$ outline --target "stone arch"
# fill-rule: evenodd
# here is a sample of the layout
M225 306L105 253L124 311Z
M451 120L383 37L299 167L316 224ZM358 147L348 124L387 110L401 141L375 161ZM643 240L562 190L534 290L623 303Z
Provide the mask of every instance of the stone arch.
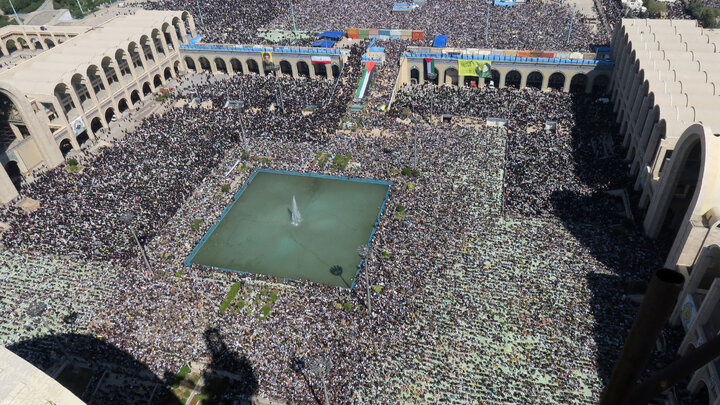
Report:
M218 57L214 59L215 66L217 71L227 74L228 73L226 64L223 58Z
M161 87L163 85L162 78L160 74L156 74L154 77L153 82L154 87L157 88Z
M150 44L150 38L146 35L142 35L139 40L140 48L141 49L144 56L147 61L151 61L154 63L156 62Z
M112 118L116 116L115 111L113 107L110 107L106 109L104 115L106 119L106 122L110 123L112 120Z
M279 66L280 64L280 69L281 73L289 76L293 76L292 71L292 67L290 63L286 60L281 60Z
M693 395L699 400L704 401L706 398L708 404L712 404L712 397L710 393L712 391L709 389L710 385L704 378L692 378L688 388Z
M179 42L182 43L187 43L187 37L182 34L181 24L182 24L180 18L176 17L174 17L171 22L171 24L173 28L174 29Z
M188 70L192 71L197 72L197 68L195 62L190 56L186 56L185 59L185 63L187 67Z
M340 76L341 69L340 68L337 64L333 63L331 69L333 78L336 79Z
M118 110L121 114L129 108L127 101L125 98L121 98L118 102Z
M449 69L445 69L443 77L443 84L451 84L455 86L458 86L458 70L454 68L447 68Z
M132 63L135 68L144 68L141 56L139 51L141 50L139 46L136 42L132 41L127 45L127 51L129 56Z
M106 98L105 86L100 75L101 70L96 64L92 64L88 66L86 72L86 76L89 84L92 88L97 97L99 101Z
M180 61L175 61L173 65L173 70L176 76L179 75L180 71Z
M486 77L484 81L486 85L490 85L491 80L495 86L498 87L500 86L500 75L499 71L495 69L491 69L491 75L490 77Z
M296 65L299 78L300 77L310 77L310 73L308 65L306 62L301 60L302 61L298 61Z
M564 89L566 77L562 72L555 72L550 75L548 82L548 87L555 90L561 91Z
M321 63L318 63L314 64L314 72L316 77L327 78L327 71L326 64Z
M76 95L80 102L82 110L86 111L92 107L93 101L90 96L89 90L85 84L85 77L79 73L75 73L71 78L70 82L73 89Z
M67 155L73 148L72 144L68 138L63 138L59 145L59 148L61 153L63 157L66 157Z
M95 117L91 120L91 124L90 128L93 133L96 133L103 128L103 124L101 119L99 117Z
M212 69L210 63L208 59L204 57L200 57L198 61L199 61L200 69L207 72L212 72Z
M506 74L505 79L505 87L512 87L518 89L521 87L522 81L522 76L520 72L516 70L511 70Z
M8 54L11 54L17 50L18 50L17 46L14 40L12 39L10 39L6 41L5 46L7 50Z
M173 41L173 37L172 33L173 29L169 23L166 22L162 24L161 29L164 38L168 48L170 51L174 50L175 46L175 42Z
M720 169L720 138L714 136L709 128L700 124L693 124L685 130L675 146L667 168L663 168L660 178L657 191L653 197L644 222L645 232L652 238L657 237L663 229L675 229L692 221L702 222L702 216L709 207L720 205L720 192L715 192L710 184Z
M533 71L527 76L526 87L531 88L541 89L542 87L543 79L543 75L541 72L537 71Z
M411 84L419 84L420 82L420 71L417 67L413 66L410 71L410 80Z
M243 67L241 61L236 58L232 58L230 61L231 66L234 73L235 74L243 74Z
M33 44L33 48L36 50L42 50L43 48L42 42L35 38L32 38L31 41Z
M162 41L161 36L162 35L159 29L156 28L151 31L151 35L150 36L152 40L152 42L158 55L165 55L165 50L164 50Z
M132 91L130 95L130 100L132 105L136 105L141 99L139 91L136 89Z
M4 169L18 192L21 187L23 176L17 161L15 160L10 160L5 164L3 165Z
M115 53L115 62L118 67L123 78L128 78L132 77L132 72L130 69L130 63L128 60L126 51L122 49L117 49Z
M68 86L64 83L58 83L54 89L54 93L63 111L68 118L70 120L78 114L70 115L76 108L76 107L69 92Z
M592 89L592 93L596 95L602 95L606 93L608 86L610 80L608 76L604 74L596 76L593 80Z
M194 20L192 16L189 12L185 11L184 10L181 14L181 18L185 27L186 32L191 35L195 31Z
M142 90L144 96L147 96L152 93L152 88L149 82L147 81L143 83Z
M55 47L55 43L51 40L52 39L46 38L44 42L46 42L45 43L49 50L50 49Z
M583 73L576 73L571 79L570 83L569 92L574 93L583 93L586 91L587 83L587 75Z
M166 67L164 70L164 76L165 80L170 80L172 77L172 71L170 67Z
M20 37L17 38L17 43L19 44L22 49L29 48L28 44L27 43L24 38Z

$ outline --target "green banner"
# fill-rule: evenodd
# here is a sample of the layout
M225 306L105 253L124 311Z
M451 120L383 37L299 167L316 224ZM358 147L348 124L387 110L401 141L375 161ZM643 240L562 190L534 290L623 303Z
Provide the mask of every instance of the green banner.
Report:
M478 76L484 78L491 77L491 66L492 62L490 61L462 60L458 60L458 74L461 76Z

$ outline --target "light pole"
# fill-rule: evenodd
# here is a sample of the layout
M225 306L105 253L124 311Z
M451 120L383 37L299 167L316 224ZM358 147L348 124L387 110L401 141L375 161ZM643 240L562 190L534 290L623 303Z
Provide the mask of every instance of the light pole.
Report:
M330 405L329 398L326 383L326 375L330 367L329 361L324 357L318 357L310 362L308 368L316 377L321 379L323 387L325 399L325 405Z
M15 17L20 25L24 25L17 14L17 13L12 2L12 0L9 0L9 4L10 4L13 11L13 13L15 16Z
M243 147L247 147L247 137L245 131L243 118L242 114L244 105L244 100L230 100L228 95L228 105L229 107L237 110L241 129Z
M432 120L434 106L434 96L435 90L434 88L432 89L431 102L430 116ZM427 76L432 81L433 81L437 78L438 74L434 72L430 72Z
M140 243L138 237L137 239L136 233L132 224L133 218L133 214L130 212L126 212L119 217L120 221L129 226L129 228L140 250L141 254L143 258L149 274L147 275L152 275L152 271L149 262L147 258L143 247Z
M275 66L273 65L271 69L274 73L275 79L277 85L278 97L277 103L283 113L285 112L284 108L284 104L281 84L280 84L278 76L279 76L278 72L280 71L280 66Z
M77 3L82 16L84 17L84 13L85 14L83 9L81 5L79 0L76 0Z
M567 39L566 44L568 44L570 40L573 27L574 18L575 18L576 3L573 3L573 8L571 18L568 35Z
M293 34L295 38L297 37L296 30L295 20L294 11L294 4L293 6L294 0L289 0L291 9L292 22L293 30Z
M357 249L357 253L363 260L364 269L367 294L367 299L368 315L372 316L371 302L370 287L369 278L368 274L369 270L367 263L367 259L371 256L371 249L369 245L360 245Z
M204 24L201 10L199 2L199 0L196 0L196 3L200 20L201 25L203 30L205 30L205 28Z
M490 9L490 4L491 0L488 0L487 5L486 25L485 28L485 46L488 46L488 33L489 29Z

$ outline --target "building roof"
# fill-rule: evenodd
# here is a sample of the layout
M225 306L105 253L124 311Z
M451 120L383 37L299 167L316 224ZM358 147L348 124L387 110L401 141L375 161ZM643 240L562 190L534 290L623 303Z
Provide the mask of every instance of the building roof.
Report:
M654 102L659 108L660 114L659 121L664 119L668 127L667 136L676 137L690 124L698 122L715 127L720 127L720 117L716 113L720 100L720 53L716 53L720 42L720 31L699 28L694 20L666 20L622 19L623 28L634 51L649 92L653 92ZM638 93L643 89L639 86Z
M91 64L97 64L99 68L102 58L107 55L114 55L116 49L123 48L127 53L127 45L144 34L148 35L156 28L160 26L159 21L170 23L176 17L181 17L182 11L157 11L139 10L133 15L125 15L116 17L96 27L86 27L84 32L0 74L0 81L12 82L22 93L49 95L53 94L55 86L59 83L70 84L71 77L76 73L86 74L87 67Z
M60 405L81 405L85 403L71 392L46 374L4 347L0 346L0 383L0 404L48 405L52 403Z

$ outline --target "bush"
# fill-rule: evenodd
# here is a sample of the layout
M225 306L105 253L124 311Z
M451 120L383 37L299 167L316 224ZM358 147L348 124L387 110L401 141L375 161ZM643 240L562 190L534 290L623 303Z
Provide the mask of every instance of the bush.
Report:
M221 303L219 308L219 312L225 312L225 311L229 305L234 299L236 297L241 286L241 282L235 282L231 287L225 299Z
M410 175L411 171L412 170L408 167L404 167L401 171L400 173L405 176L406 176Z
M396 207L396 212L403 213L405 212L405 208L402 204L398 204Z
M67 160L67 164L72 167L72 166L76 166L78 165L78 161L74 158L71 158Z
M648 16L655 18L659 17L667 12L667 8L665 4L661 2L654 0L646 0L642 2L647 9Z
M199 230L202 220L200 219L195 219L190 226L191 230L195 231Z
M250 158L250 154L244 151L243 151L241 155L241 159L244 160L246 160Z
M341 154L338 153L333 159L331 167L336 170L345 170L348 164L351 159L351 154L349 153L345 155Z
M225 184L221 186L221 191L224 193L226 193L230 191L230 186L226 184Z
M261 311L261 318L265 318L268 316L271 309L270 306L266 305L262 307L260 311Z
M381 253L381 257L387 259L388 259L392 258L393 254L385 250L384 249Z

